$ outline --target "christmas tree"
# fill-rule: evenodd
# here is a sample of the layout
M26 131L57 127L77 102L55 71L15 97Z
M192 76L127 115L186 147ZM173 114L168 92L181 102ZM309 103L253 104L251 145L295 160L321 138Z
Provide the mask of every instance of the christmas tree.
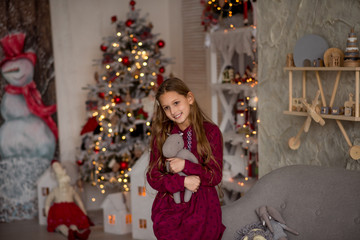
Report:
M154 92L156 88L163 80L166 65L170 63L170 59L164 58L160 50L165 46L164 40L156 40L157 35L152 34L152 24L146 20L146 17L140 17L140 11L135 9L135 1L131 0L126 21L118 21L116 16L111 16L111 22L117 27L114 35L104 38L100 47L103 57L98 63L101 70L95 73L96 84L87 86L88 94L86 106L89 117L81 132L82 142L77 160L81 177L80 181L90 182L104 193L106 187L116 187L121 191L129 191L129 178L128 174L132 166L142 154L148 145L154 100Z

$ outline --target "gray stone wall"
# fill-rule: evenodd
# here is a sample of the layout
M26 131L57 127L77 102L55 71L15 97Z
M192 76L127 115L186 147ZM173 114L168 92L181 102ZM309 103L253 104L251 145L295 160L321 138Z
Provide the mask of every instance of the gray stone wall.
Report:
M257 24L257 39L259 59L259 117L260 121L259 130L259 142L260 176L282 166L298 164L332 166L360 170L360 162L352 160L349 155L349 148L339 128L334 120L325 119L326 124L322 127L312 121L309 132L301 135L301 147L295 151L288 148L288 140L297 134L306 118L284 115L283 111L288 109L289 86L288 73L284 69L286 62L286 54L292 53L297 40L307 34L316 34L326 39L330 47L335 47L345 51L347 37L351 27L355 27L355 31L360 42L360 0L261 0L256 2L258 7ZM355 73L346 73L342 72L341 78L334 106L342 106L347 99L350 92L355 93ZM360 122L341 121L352 143L360 146ZM320 73L327 103L329 103L337 72ZM314 97L318 87L314 72L307 74L308 101ZM301 72L294 72L294 97L301 97Z

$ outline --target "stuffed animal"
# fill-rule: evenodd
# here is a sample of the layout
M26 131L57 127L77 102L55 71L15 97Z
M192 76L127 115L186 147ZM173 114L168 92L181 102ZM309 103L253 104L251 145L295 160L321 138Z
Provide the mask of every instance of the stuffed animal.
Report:
M292 229L286 226L286 224L280 213L274 208L269 206L262 206L257 209L256 208L256 212L265 227L265 224L273 234L273 239L276 240L287 240L287 236L284 230L286 230L296 235L299 235L299 233Z
M88 218L86 210L80 196L70 184L70 178L66 171L59 162L53 160L52 167L58 181L58 186L52 190L45 200L45 213L47 217L47 230L50 232L58 231L68 238L68 240L73 240L78 239L83 240L87 240L91 231L90 228L91 223Z
M162 148L163 154L166 158L173 158L175 157L185 159L190 161L194 163L198 163L198 159L188 150L184 148L184 142L181 134L171 134L166 140ZM185 189L184 198L184 202L188 202L191 198L192 194L191 190ZM175 203L181 203L180 192L177 192L173 194L174 198ZM168 172L169 170L169 162L166 162L166 166ZM179 175L183 176L187 175L180 171Z

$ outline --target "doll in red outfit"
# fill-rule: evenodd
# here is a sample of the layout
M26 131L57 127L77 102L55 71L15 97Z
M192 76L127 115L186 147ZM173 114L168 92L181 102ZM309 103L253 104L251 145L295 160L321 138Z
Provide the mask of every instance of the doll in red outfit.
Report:
M149 165L147 173L147 180L151 187L158 191L152 207L152 217L154 233L158 240L220 240L225 229L223 224L220 203L216 187L222 181L223 155L223 148L222 135L219 128L206 117L198 105L193 94L181 79L171 78L164 81L159 87L156 94L155 109L152 126L151 152ZM168 158L163 157L162 147L167 137L176 133L180 133L184 141L184 147L194 154L199 163L192 162L188 159L183 159L178 157ZM188 202L184 201L185 188L194 193ZM172 195L180 191L181 204L177 204ZM170 167L170 174L166 169L166 162ZM183 172L187 176L180 176L178 172Z
M69 240L82 239L88 239L90 232L90 225L84 205L80 197L73 187L70 184L70 178L61 164L57 161L53 161L52 167L58 181L58 186L52 190L45 200L45 210L47 217L47 224L48 222L47 231L52 232L57 231L68 237Z

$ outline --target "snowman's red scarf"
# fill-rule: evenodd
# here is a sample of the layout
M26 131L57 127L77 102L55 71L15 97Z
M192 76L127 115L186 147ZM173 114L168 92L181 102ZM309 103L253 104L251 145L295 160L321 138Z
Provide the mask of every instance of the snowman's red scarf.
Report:
M31 81L28 85L21 87L16 86L12 85L8 85L4 88L7 93L14 94L22 94L24 97L30 112L39 117L47 124L57 140L58 138L58 131L57 126L53 119L51 117L52 114L56 112L56 104L49 106L45 106L42 101L41 96L39 92L36 87L35 82Z

